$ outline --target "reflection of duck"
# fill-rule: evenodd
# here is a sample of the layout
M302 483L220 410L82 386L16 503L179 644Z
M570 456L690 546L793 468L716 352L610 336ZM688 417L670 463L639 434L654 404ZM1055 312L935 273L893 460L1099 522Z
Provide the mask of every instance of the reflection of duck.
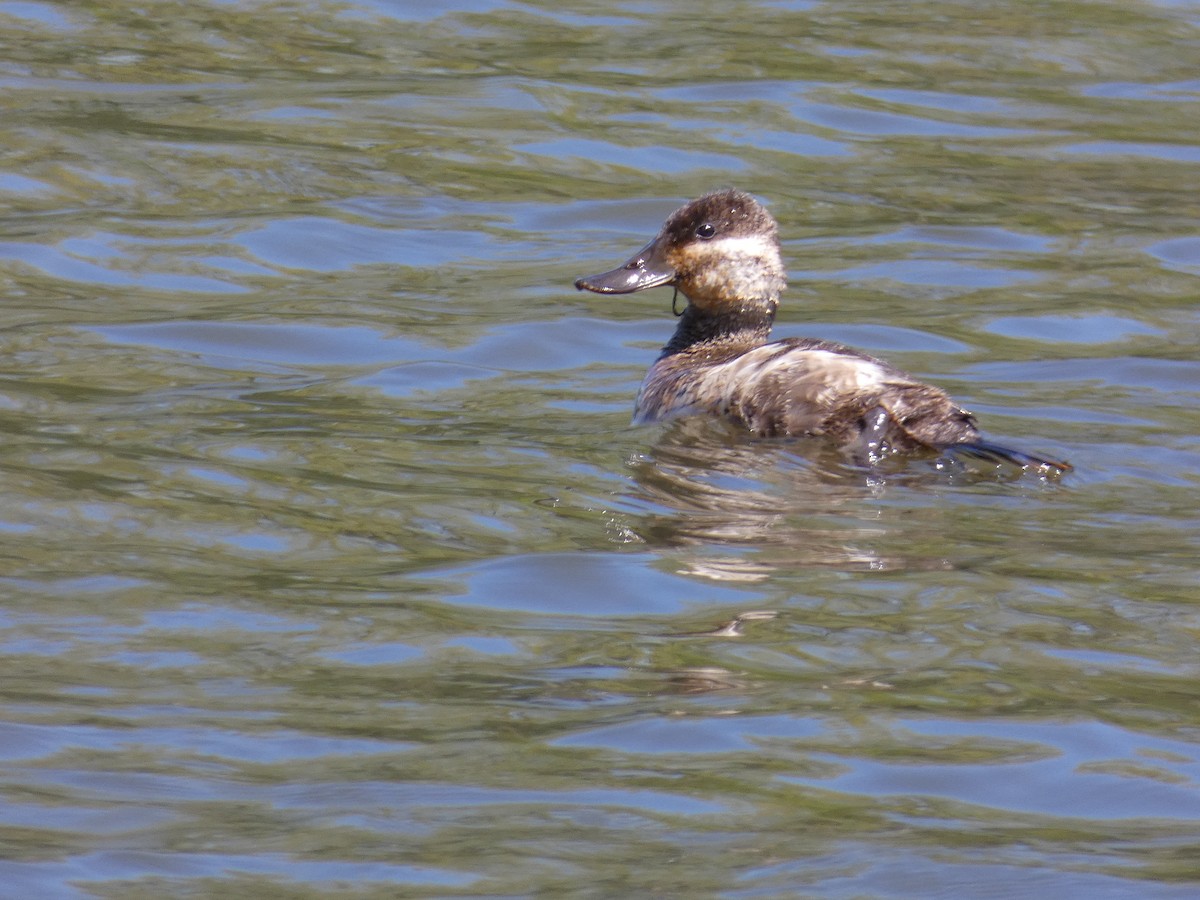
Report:
M893 539L910 527L926 533L950 514L943 503L925 502L931 495L918 488L935 476L941 484L945 476L920 467L863 478L861 472L849 470L833 446L797 456L784 441L754 442L736 439L735 426L698 416L671 421L645 450L628 460L633 482L622 503L625 534L671 558L678 572L724 583L764 583L779 572L825 566L845 571L920 571L953 568L941 543L925 544ZM899 482L919 489L900 506L876 501Z
M723 415L759 436L824 435L871 463L893 452L936 450L1007 462L1053 475L1071 469L1070 465L984 442L970 413L957 406L946 393L870 356L837 343L813 339L767 341L786 280L775 219L748 194L727 189L706 195L675 211L647 246L618 269L576 280L575 287L601 293L628 293L663 285L674 285L688 300L674 335L644 379L637 399L634 421L640 423L697 413Z

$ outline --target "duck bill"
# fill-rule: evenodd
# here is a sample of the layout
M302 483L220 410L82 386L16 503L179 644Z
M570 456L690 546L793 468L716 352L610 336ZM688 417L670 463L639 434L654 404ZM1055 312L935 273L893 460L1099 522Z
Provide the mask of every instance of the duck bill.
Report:
M575 282L576 289L605 294L626 294L650 288L673 283L676 277L676 272L666 259L657 237L620 267L601 274L579 278Z

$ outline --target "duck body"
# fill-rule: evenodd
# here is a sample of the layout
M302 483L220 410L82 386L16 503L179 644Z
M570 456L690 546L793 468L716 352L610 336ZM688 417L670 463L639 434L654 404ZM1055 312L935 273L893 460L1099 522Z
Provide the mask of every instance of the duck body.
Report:
M938 389L919 382L886 363L840 344L812 339L791 339L750 346L717 347L700 345L658 359L641 385L633 421L639 424L698 412L724 416L763 437L811 435L826 436L841 444L853 444L869 432L866 439L886 443L888 448L902 453L980 439L972 417ZM881 425L877 419L885 411L886 417Z
M749 194L728 189L703 196L673 213L652 242L618 269L576 280L576 288L601 293L628 293L662 285L673 285L688 301L673 336L642 382L635 408L635 424L695 414L722 416L761 436L823 436L871 463L890 453L910 453L923 450L960 452L1050 473L1067 471L1071 466L984 442L971 414L956 404L946 393L878 359L838 343L804 338L769 341L770 332L786 280L776 222Z

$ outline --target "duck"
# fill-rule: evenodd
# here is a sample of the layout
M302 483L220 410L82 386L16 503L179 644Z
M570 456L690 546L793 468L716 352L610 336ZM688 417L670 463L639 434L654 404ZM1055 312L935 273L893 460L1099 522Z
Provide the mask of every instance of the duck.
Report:
M645 376L635 400L634 425L697 415L721 417L758 437L820 437L831 441L858 461L874 466L889 456L936 453L942 458L972 457L1056 477L1072 469L1070 463L994 444L982 436L973 414L956 403L944 390L926 383L880 359L840 343L812 338L771 339L771 332L787 279L776 220L752 195L733 188L707 193L672 212L651 242L615 270L576 279L575 288L600 294L628 294L662 286L672 286L686 301L673 334Z

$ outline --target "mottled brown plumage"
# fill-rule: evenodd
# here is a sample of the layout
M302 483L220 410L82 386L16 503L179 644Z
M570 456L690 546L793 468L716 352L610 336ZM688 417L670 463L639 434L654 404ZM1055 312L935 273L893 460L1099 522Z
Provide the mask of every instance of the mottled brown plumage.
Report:
M956 451L1048 472L1069 470L1069 465L993 445L983 441L971 414L954 403L944 391L922 382L880 360L840 344L812 339L768 340L786 278L775 220L756 200L741 191L727 190L705 195L671 214L654 240L617 270L576 280L576 287L601 293L628 293L661 285L674 285L688 300L674 334L643 381L635 406L635 423L700 413L723 416L762 436L825 435L857 455L873 461L889 453L921 450Z

